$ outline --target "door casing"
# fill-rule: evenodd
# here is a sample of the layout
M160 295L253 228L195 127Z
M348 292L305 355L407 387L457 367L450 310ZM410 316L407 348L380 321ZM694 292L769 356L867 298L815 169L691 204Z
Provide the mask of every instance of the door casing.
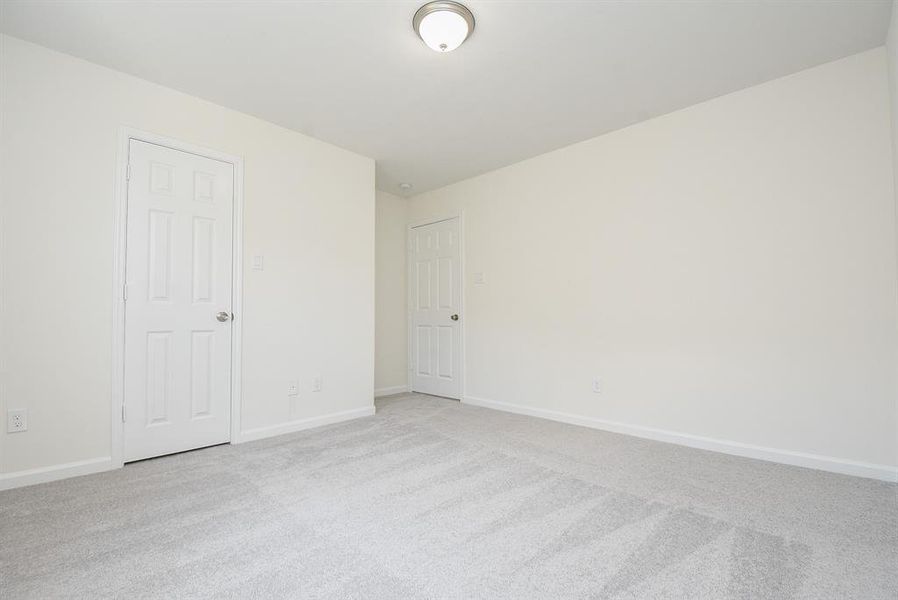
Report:
M124 443L122 413L124 402L124 352L125 310L124 294L127 240L128 172L130 142L134 139L232 164L234 173L232 273L232 289L231 310L235 316L232 326L230 401L231 412L230 443L240 443L242 403L242 339L243 253L243 192L244 170L242 158L160 135L123 126L119 129L118 150L115 177L113 272L112 301L113 311L112 336L112 388L110 408L110 455L112 468L123 467Z
M466 318L465 295L466 285L465 252L465 230L464 209L453 212L441 213L434 217L422 220L411 222L407 225L406 242L406 255L407 271L406 275L407 293L407 391L411 393L413 385L413 365L414 361L413 352L414 343L413 338L413 266L412 235L415 228L457 218L459 225L460 308L461 318L459 322L460 348L459 375L461 389L459 401L464 402L466 397L466 370L465 365L466 333Z

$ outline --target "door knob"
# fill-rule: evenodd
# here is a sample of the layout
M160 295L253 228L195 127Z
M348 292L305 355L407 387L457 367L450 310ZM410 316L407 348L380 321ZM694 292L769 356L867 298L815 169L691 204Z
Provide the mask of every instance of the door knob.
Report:
M449 318L454 321L458 321L459 317L459 315L458 314L454 314Z
M226 322L231 318L230 313L222 311L217 313L216 318L219 322Z

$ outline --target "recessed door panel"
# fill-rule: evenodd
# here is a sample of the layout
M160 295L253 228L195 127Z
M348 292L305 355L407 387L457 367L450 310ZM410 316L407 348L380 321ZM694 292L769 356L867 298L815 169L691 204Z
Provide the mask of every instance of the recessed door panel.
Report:
M417 330L417 347L418 351L417 356L417 375L430 376L432 373L431 365L432 361L431 350L431 333L432 327L428 325L418 325Z
M444 379L451 379L453 376L453 340L454 334L452 326L441 326L437 328L438 330L438 346L436 351L439 365L438 376Z
M149 297L151 301L166 302L171 300L172 272L173 268L172 241L173 213L159 210L149 210L148 257L147 274Z
M191 335L191 370L190 374L191 384L191 416L195 418L208 416L212 414L214 404L213 400L214 394L214 371L215 331L194 331Z
M148 427L169 422L169 407L172 391L172 331L152 332L147 333L146 356L146 419Z
M149 184L150 193L154 194L170 196L174 195L174 176L175 166L153 161L149 161L149 167L150 171Z
M215 175L198 171L194 173L194 200L197 202L214 203L214 191Z
M203 302L208 303L213 302L214 280L215 236L215 221L209 218L201 217L194 217L192 235L193 239L192 282L192 302L197 303Z
M440 309L451 310L455 304L453 284L453 278L455 265L452 257L442 257L437 259L438 278L438 305Z
M416 306L418 310L428 310L431 306L431 261L425 260L416 263L416 282L417 280Z

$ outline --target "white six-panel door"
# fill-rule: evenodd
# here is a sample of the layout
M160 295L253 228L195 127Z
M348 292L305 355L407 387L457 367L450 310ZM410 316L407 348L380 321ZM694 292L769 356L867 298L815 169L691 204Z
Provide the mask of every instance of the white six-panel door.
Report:
M413 391L460 399L462 390L461 375L461 264L459 228L459 218L454 218L413 228L410 231L410 268L411 381Z
M233 165L197 155L132 139L129 148L125 324L124 421L124 461L131 461L226 442L230 439L231 323L234 180Z

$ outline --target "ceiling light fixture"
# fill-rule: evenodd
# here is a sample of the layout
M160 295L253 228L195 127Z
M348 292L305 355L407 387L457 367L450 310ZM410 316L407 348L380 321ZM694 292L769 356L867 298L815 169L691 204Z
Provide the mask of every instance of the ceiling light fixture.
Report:
M398 186L403 192L407 192L411 190L413 186L410 183L404 182L398 185Z
M459 3L451 1L434 1L421 6L415 14L413 20L413 28L426 45L437 52L449 52L457 48L469 37L475 26L474 16L468 8Z

